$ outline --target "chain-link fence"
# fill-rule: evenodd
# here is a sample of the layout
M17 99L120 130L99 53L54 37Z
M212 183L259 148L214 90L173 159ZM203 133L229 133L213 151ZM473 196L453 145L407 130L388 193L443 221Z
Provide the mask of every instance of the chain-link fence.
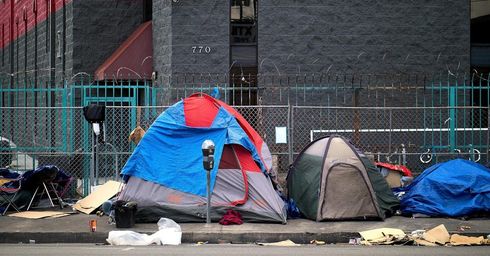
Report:
M347 137L357 146L364 151L373 154L375 159L379 161L408 165L415 173L419 173L426 168L435 163L457 157L462 157L488 165L489 131L488 108L472 107L402 108L350 108L328 107L302 107L296 105L293 109L292 122L293 143L294 154L300 151L311 141L330 134L337 134Z
M273 106L239 106L235 107L261 135L269 146L272 154L278 156L278 170L283 174L287 171L287 167L300 151L312 141L326 135L339 134L348 138L361 149L374 155L375 159L383 162L404 163L417 173L437 162L457 157L462 157L485 164L489 164L489 109L480 107L378 108L324 107L306 106L277 105ZM103 133L94 149L91 126L84 119L81 107L57 107L53 108L7 107L0 109L2 140L9 141L10 147L1 148L0 156L5 163L11 157L9 168L23 171L53 163L77 179L70 190L71 196L84 195L87 189L93 150L97 151L96 163L97 169L95 176L98 184L110 179L119 179L119 173L135 147L128 139L129 134L138 125L147 130L153 122L167 107L147 107L107 106ZM283 127L287 130L286 140L277 138L276 128Z
M274 76L242 76L237 79L226 74L183 74L172 76L161 76L155 80L95 80L81 71L69 79L57 82L35 79L15 80L12 76L0 77L0 139L5 142L0 145L0 164L18 170L30 170L40 165L53 164L73 175L77 181L71 189L71 196L87 194L90 169L93 161L97 167L96 180L101 183L108 179L119 179L119 173L136 146L127 140L129 135L137 125L147 130L158 115L175 102L197 92L208 93L235 107L261 135L275 156L275 163L280 173L285 174L289 165L308 143L322 136L337 134L345 136L364 151L371 153L376 160L406 164L417 174L432 164L456 157L462 157L488 165L489 161L489 128L490 74L451 75L447 74L388 74L384 75L366 74L289 74ZM82 107L93 103L107 106L103 135L94 148L91 128L83 117ZM91 154L97 150L96 158ZM275 132L286 130L285 134Z
M108 107L105 121L103 126L104 132L98 139L98 143L94 146L92 128L84 118L82 107L40 107L36 108L30 107L5 107L0 109L1 140L9 142L0 149L0 157L3 163L8 163L10 169L21 171L27 171L43 165L55 165L75 177L77 181L71 190L73 197L77 194L84 195L88 190L88 180L93 157L92 152L97 151L96 165L98 166L96 176L99 184L109 179L119 179L119 173L122 167L134 149L134 145L128 141L128 136L138 123L145 131L160 113L164 111L165 107L144 108L140 111L132 107ZM141 114L134 114L141 111ZM133 122L138 118L137 123Z

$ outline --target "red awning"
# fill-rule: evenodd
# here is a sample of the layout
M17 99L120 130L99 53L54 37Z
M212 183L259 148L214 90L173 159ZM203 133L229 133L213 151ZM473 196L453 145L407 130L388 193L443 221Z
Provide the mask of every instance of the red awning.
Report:
M95 80L114 79L123 79L127 80L134 79L150 79L153 70L152 49L152 25L151 20L140 25L119 47L101 66L99 66L95 72Z

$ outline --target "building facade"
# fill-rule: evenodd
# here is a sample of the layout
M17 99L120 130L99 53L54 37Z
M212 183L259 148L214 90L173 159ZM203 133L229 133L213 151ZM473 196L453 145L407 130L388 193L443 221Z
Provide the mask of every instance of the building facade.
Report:
M356 0L344 2L324 0L232 0L228 1L166 0L156 1L104 0L5 0L0 3L1 62L0 69L1 74L14 74L14 78L21 81L24 76L31 78L68 79L82 71L93 76L96 69L145 21L152 20L153 44L152 60L154 76L165 77L187 74L218 74L241 77L245 75L260 76L281 76L295 74L326 74L339 73L370 74L425 73L450 72L454 74L470 72L470 1L450 0L395 2L387 0L377 1ZM255 78L249 83L253 86L258 86ZM224 82L234 82L229 79Z
M153 2L154 61L155 70L164 75L183 73L226 73L230 70L240 74L241 69L261 75L272 74L337 73L430 73L450 70L454 73L469 71L470 55L470 2L453 0L395 2L387 0L377 1L280 0L197 1L189 0L169 0Z
M67 0L5 0L0 2L0 51L1 59L0 72L3 79L12 78L16 84L22 84L27 80L32 81L37 80L36 84L54 82L47 86L62 86L64 80L70 80L75 75L81 72L92 75L95 71L119 46L145 19L143 1L115 0L104 1L100 0L77 1Z

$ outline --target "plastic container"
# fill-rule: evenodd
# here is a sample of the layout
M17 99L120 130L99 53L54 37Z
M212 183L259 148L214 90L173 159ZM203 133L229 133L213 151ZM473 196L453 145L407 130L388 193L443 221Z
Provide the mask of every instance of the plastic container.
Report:
M119 200L114 203L113 208L114 206L115 216L116 228L130 228L134 226L135 224L135 215L137 210L137 206L136 202L130 202Z

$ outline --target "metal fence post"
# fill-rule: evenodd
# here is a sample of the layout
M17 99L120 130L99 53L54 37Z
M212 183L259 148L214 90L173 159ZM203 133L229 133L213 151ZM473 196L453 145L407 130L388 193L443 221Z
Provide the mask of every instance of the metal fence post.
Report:
M388 138L389 150L388 149L389 153L388 153L391 157L392 151L392 131L393 133L392 128L392 109L390 109L389 112L389 134Z

